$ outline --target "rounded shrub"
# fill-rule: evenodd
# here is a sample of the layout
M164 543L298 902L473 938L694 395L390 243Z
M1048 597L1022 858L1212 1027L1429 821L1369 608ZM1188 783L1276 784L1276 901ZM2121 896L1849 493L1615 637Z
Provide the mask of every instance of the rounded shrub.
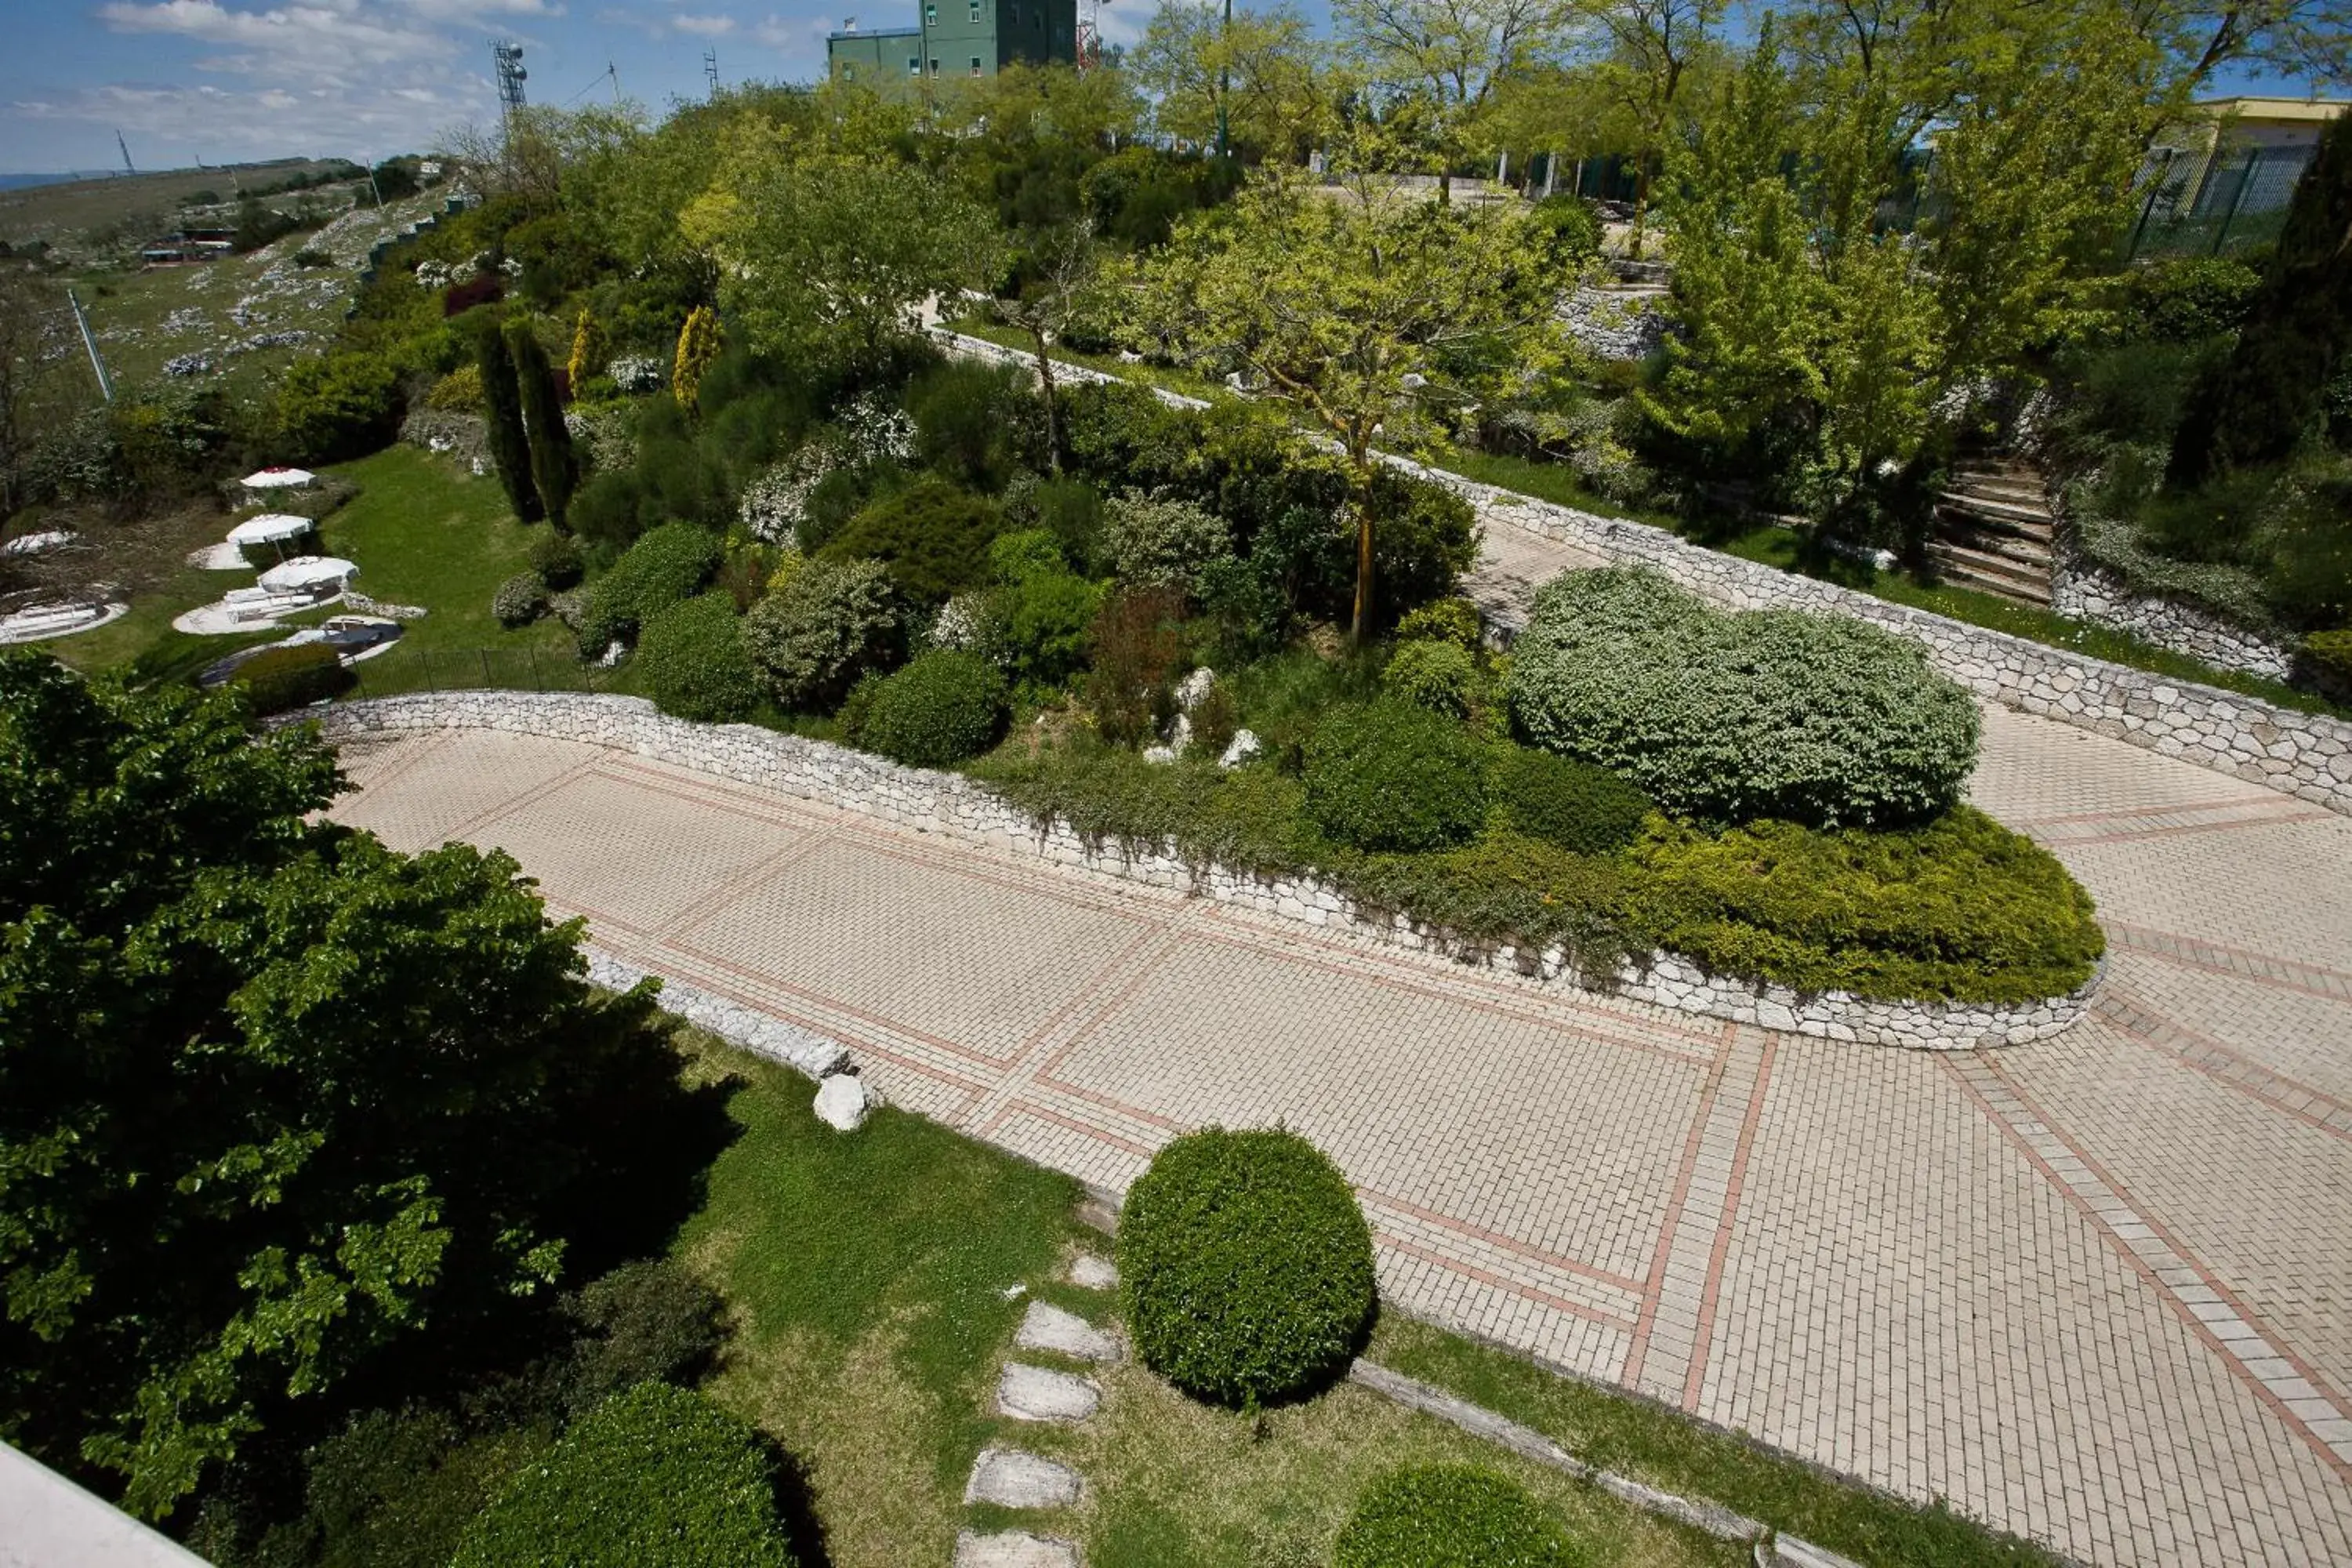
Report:
M730 595L715 591L665 607L646 619L634 658L650 697L665 712L695 721L730 722L747 719L760 702L760 682L746 648L741 620Z
M650 1381L616 1394L574 1426L545 1457L519 1471L501 1496L467 1528L452 1568L792 1568L793 1561L775 1510L772 1469L755 1429L697 1393Z
M1528 627L1515 642L1507 689L1514 726L1536 745L1606 767L1633 781L1671 814L1718 823L1773 818L1822 826L1889 826L1929 819L1957 803L1976 759L1980 721L1971 695L1932 668L1918 645L1856 619L1782 610L1720 613L1656 573L1636 567L1563 574L1537 594Z
M515 574L504 580L494 593L492 604L493 614L501 626L511 629L530 624L546 613L549 602L548 589L541 577L533 572Z
M875 687L859 723L858 744L915 767L942 767L986 751L1001 735L1007 712L1007 690L1003 676L987 661L968 652L942 649L919 656Z
M243 690L252 711L259 717L328 700L351 687L354 678L333 647L322 642L268 647L240 664L229 679Z
M1466 1466L1428 1466L1392 1472L1367 1489L1336 1545L1334 1568L1581 1568L1589 1558L1564 1529L1523 1489L1499 1474Z
M896 598L887 571L877 562L815 559L807 561L750 612L743 626L746 644L769 689L783 708L805 711L830 710L863 675L895 660L901 637Z
M936 479L926 479L874 502L849 521L817 553L834 562L866 558L882 561L900 591L912 602L941 605L958 590L981 585L990 575L989 549L1003 526L999 510L989 500Z
M1367 1326L1376 1300L1370 1233L1345 1175L1301 1136L1281 1130L1234 1131L1213 1128L1179 1137L1163 1148L1130 1190L1117 1240L1126 1315L1144 1363L1191 1395L1248 1409L1307 1392L1343 1372Z
M1457 643L1423 638L1402 642L1393 652L1382 675L1383 689L1397 700L1454 719L1468 714L1477 686L1477 664L1469 650Z
M1654 805L1636 787L1603 768L1530 748L1512 746L1498 756L1488 773L1492 800L1503 808L1514 831L1583 855L1606 856L1634 841Z
M571 538L551 530L534 540L526 557L530 569L550 592L566 590L578 584L585 570L580 550Z
M1482 642L1482 625L1476 607L1465 598L1446 597L1423 605L1405 615L1400 621L1396 632L1400 641L1432 640L1453 643L1466 650L1475 650Z
M633 639L643 622L659 610L694 595L719 568L724 553L718 537L693 524L672 522L643 534L590 589L585 611L578 635L583 656L596 656L612 641Z
M1319 724L1305 746L1306 814L1328 837L1369 851L1425 851L1464 842L1477 833L1486 811L1478 749L1458 723L1422 708L1390 700L1338 709Z
M1108 504L1102 536L1102 551L1116 575L1128 585L1198 591L1202 574L1212 563L1234 553L1230 526L1223 519L1190 500L1130 491Z

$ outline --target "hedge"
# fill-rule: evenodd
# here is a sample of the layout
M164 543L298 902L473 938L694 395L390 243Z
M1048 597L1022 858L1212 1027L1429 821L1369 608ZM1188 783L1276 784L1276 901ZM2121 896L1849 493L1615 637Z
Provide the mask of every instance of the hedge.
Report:
M1346 1178L1330 1160L1297 1134L1281 1130L1234 1131L1213 1128L1181 1136L1164 1146L1129 1191L1118 1231L1118 1254L1127 1319L1145 1363L1200 1399L1251 1409L1306 1392L1342 1373L1367 1329L1376 1297L1370 1233Z
M696 1393L649 1381L614 1396L573 1426L545 1458L524 1468L465 1534L452 1568L792 1568L793 1562L775 1510L772 1468L755 1429Z
M1561 1527L1526 1490L1504 1477L1484 1469L1451 1465L1415 1468L1391 1473L1368 1488L1336 1544L1334 1568L1581 1568L1589 1557Z
M1502 751L1488 772L1491 796L1516 831L1585 856L1612 854L1638 837L1654 805L1637 788L1607 770L1531 748L1513 746Z
M1957 803L1976 759L1979 721L1971 695L1930 667L1923 649L1894 634L1853 619L1782 610L1721 613L1654 572L1635 567L1563 574L1537 594L1528 627L1515 643L1507 689L1514 724L1533 743L1612 769L1635 782L1671 813L1717 823L1777 818L1822 826L1888 826L1926 820Z
M986 751L1002 733L1008 708L1004 677L986 661L970 653L944 649L925 653L877 685L858 721L858 744L905 764L927 767L943 767Z
M331 644L313 643L270 647L239 664L229 679L244 691L252 712L261 717L324 700L348 689L355 679Z
M693 524L672 522L643 534L589 590L586 611L577 636L582 655L594 658L612 641L633 639L644 621L658 610L692 596L715 573L724 555L718 537Z
M1339 709L1319 724L1305 747L1306 811L1321 832L1340 844L1366 850L1426 851L1466 841L1478 831L1486 814L1481 763L1475 744L1458 724L1430 711L1390 700Z
M662 710L689 720L727 723L745 720L757 708L761 695L760 680L746 649L741 621L729 595L715 591L662 608L645 620L634 660L650 697Z
M2090 897L2047 850L1964 805L1928 826L1904 832L1811 832L1788 822L1759 822L1715 836L1659 822L1629 853L1636 875L1630 920L1644 943L1684 953L1713 972L1765 977L1803 991L1839 989L1878 999L2022 1003L2069 993L2089 977L2105 946Z

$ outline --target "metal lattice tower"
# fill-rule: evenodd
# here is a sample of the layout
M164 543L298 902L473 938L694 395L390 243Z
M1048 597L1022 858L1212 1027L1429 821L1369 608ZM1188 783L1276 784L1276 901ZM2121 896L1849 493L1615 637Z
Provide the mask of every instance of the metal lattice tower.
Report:
M499 39L491 44L502 115L509 121L527 105L525 87L527 73L521 63L524 49L520 44Z
M1102 43L1099 23L1099 0L1081 0L1076 39L1076 68L1081 74L1101 64Z
M715 99L719 89L719 76L715 47L706 49L703 59L704 72L708 84L709 96Z

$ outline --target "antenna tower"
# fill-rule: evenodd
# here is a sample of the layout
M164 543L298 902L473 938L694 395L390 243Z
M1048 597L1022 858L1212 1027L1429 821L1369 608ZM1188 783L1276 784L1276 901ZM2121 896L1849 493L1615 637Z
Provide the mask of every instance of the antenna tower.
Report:
M1099 21L1099 0L1081 0L1076 39L1076 68L1081 73L1096 68L1101 64L1102 43Z
M709 86L709 93L714 100L719 89L719 78L717 56L715 47L706 49L703 59L704 71Z
M527 106L526 89L527 71L521 64L523 50L520 43L496 39L491 45L502 116L511 130L511 122L518 113Z
M135 175L137 172L133 164L125 142L118 128L118 145L121 153L125 174L129 175Z

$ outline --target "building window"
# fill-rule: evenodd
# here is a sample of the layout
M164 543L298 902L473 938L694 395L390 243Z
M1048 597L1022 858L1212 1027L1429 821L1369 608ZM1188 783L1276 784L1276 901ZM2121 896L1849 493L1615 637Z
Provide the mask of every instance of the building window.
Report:
M940 69L940 61L937 58L932 58L929 61L929 74L934 78L939 77Z
M908 58L908 66L909 77L919 77L921 73L921 68L919 57Z
M982 58L979 56L971 56L970 59L970 74L974 77L980 77L982 73Z
M926 25L929 26L938 26L938 8L935 4L925 5L925 17Z
M969 7L969 20L971 24L976 26L982 22L982 8L981 0L971 0Z

